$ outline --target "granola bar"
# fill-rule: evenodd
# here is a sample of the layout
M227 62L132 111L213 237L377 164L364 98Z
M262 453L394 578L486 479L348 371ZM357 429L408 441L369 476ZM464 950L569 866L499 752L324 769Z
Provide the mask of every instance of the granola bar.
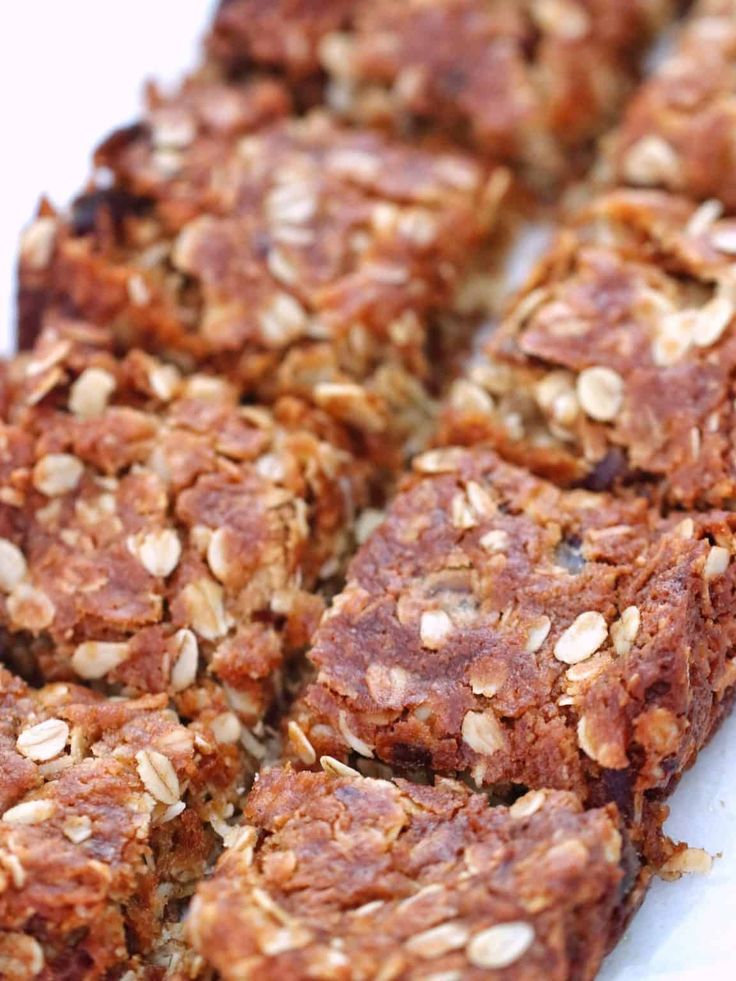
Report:
M51 684L36 690L0 668L0 953L0 976L9 981L61 978L83 981L120 976L115 969L146 967L146 979L164 978L168 970L198 963L185 941L180 916L196 884L219 852L220 835L229 836L226 818L235 812L242 773L236 747L218 740L214 729L200 722L185 724L168 708L166 695L108 699L75 684Z
M23 337L35 335L40 310L57 309L110 326L121 345L138 344L188 364L209 364L259 400L271 402L281 394L300 395L353 428L376 458L395 457L402 442L419 443L432 415L432 397L447 373L433 362L445 331L451 329L456 349L479 292L477 281L471 296L475 258L485 255L498 204L508 185L506 171L488 168L458 151L423 149L369 131L344 128L321 111L271 124L243 137L243 127L231 123L227 100L215 100L205 114L188 88L169 101L154 100L145 123L115 135L98 151L97 162L116 178L107 190L94 190L77 201L69 219L45 214L26 234L21 255Z
M593 490L633 483L669 504L730 506L736 496L734 399L736 270L733 259L736 225L707 203L699 208L687 201L661 192L626 190L604 195L591 204L558 237L479 358L450 392L439 440L449 443L488 443L508 458L562 483L581 482Z
M199 213L218 165L227 149L249 134L289 114L292 99L277 81L256 77L236 87L202 77L193 77L182 84L175 99L168 98L152 84L147 92L148 119L114 132L104 145L101 178L75 201L69 215L58 215L47 201L42 202L38 218L21 237L19 263L19 347L30 348L36 338L44 312L54 297L55 247L58 229L65 241L59 244L59 258L71 250L72 256L82 267L68 301L93 314L99 310L112 316L116 308L124 308L127 281L125 270L115 270L125 255L118 250L134 218L130 248L138 241L143 269L162 260L156 249L148 255L145 251L154 238L143 219L148 209L148 187L142 175L138 194L110 183L111 173L103 168L128 146L150 136L150 170L156 177L156 187L167 185L166 221L179 227ZM145 282L136 280L127 289L130 299L142 299ZM180 174L181 148L189 145L186 170ZM85 279L81 277L85 259L90 268ZM99 252L97 265L92 257ZM64 297L60 279L59 292Z
M323 756L464 775L504 796L519 787L569 789L593 806L614 799L646 851L659 848L655 833L663 812L649 806L670 791L730 706L736 681L734 605L736 516L725 512L678 514L666 520L643 498L561 490L483 450L448 448L421 454L385 519L352 561L347 584L322 622L309 655L318 674L294 709L288 734L296 757L308 764Z
M286 771L263 772L248 802L239 841L223 856L213 877L200 885L189 917L189 932L196 948L223 979L261 978L288 981L310 977L345 979L500 978L546 981L592 978L620 927L636 891L637 867L613 807L584 812L573 794L539 790L523 796L511 807L490 807L487 798L451 781L441 780L433 787L339 775Z
M734 99L736 95L736 4L731 0L707 0L698 4L683 28L673 51L641 87L629 105L620 128L610 137L601 173L606 179L643 187L656 187L684 193L696 199L717 198L730 212L736 208L736 155L734 136Z
M673 4L660 0L506 0L490 3L482 0L377 0L357 6L350 29L326 35L318 49L331 81L326 97L334 110L360 122L387 124L403 129L439 131L496 159L513 163L535 183L545 185L578 170L594 137L605 128L636 77L638 56L655 29L671 16Z
M314 588L331 581L351 545L352 519L365 500L365 465L353 457L328 417L292 399L282 400L272 411L240 405L231 387L220 378L201 374L185 375L137 349L118 359L109 350L109 333L76 320L49 324L33 352L10 363L0 465L0 622L6 651L25 671L37 666L46 680L81 678L133 693L167 692L185 716L215 719L231 741L241 740L240 724L258 725L278 690L285 662L306 645L324 603Z

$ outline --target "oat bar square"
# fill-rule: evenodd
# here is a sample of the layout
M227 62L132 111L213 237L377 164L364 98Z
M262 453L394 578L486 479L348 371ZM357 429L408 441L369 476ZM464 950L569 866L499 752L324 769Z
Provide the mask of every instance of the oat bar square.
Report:
M382 523L352 561L347 584L322 622L309 655L317 675L294 709L289 731L295 755L308 764L325 754L372 768L377 762L412 771L461 775L503 797L521 789L551 787L575 792L589 805L615 800L644 848L658 848L655 832L662 815L655 803L670 791L731 705L736 681L734 603L734 514L723 512L676 514L666 520L643 498L560 490L486 451L451 448L422 454Z
M184 374L137 349L120 358L111 353L109 334L84 322L65 320L48 325L34 350L7 364L0 462L0 623L6 656L27 671L40 670L46 680L83 679L115 693L169 693L184 716L217 720L223 739L237 743L260 723L282 685L289 661L305 647L324 607L318 590L336 577L351 545L354 518L366 501L366 466L354 457L329 418L292 398L271 410L240 405L232 387L220 377L200 373Z
M707 203L699 207L683 198L653 191L622 190L599 196L560 233L479 357L452 389L444 410L439 437L441 443L488 444L510 459L564 484L578 483L595 490L633 486L666 505L731 507L736 495L734 404L736 269L733 258L736 222Z
M420 147L370 130L345 127L323 111L264 124L253 122L281 110L272 83L252 83L249 99L238 85L211 92L205 84L192 82L169 101L154 98L144 123L112 136L97 154L98 164L115 177L110 187L93 189L75 202L70 216L45 214L26 232L21 249L21 310L23 339L34 337L44 310L79 316L108 327L121 347L136 344L188 367L206 365L233 380L245 394L265 403L287 394L305 398L354 430L376 460L395 466L405 443L416 450L432 421L434 399L449 373L437 351L460 349L486 300L478 286L478 269L488 269L498 207L507 190L509 175L453 148Z
M734 98L736 94L736 4L731 0L701 0L686 20L670 53L636 92L628 105L622 123L607 140L605 153L599 167L602 179L641 187L655 187L685 194L697 200L716 199L731 213L736 207L736 152L734 148Z
M287 770L264 771L248 801L240 840L223 856L212 878L200 885L188 922L195 948L224 979L258 977L291 981L306 977L368 979L484 978L492 976L529 981L593 977L608 946L619 933L643 883L614 807L584 812L573 794L540 790L522 797L511 807L491 807L486 798L452 781L438 780L434 787L349 776L294 772Z
M196 968L197 962L184 938L181 917L196 884L214 860L231 831L227 821L238 809L243 775L236 747L218 741L214 728L200 722L184 723L168 708L166 695L108 699L76 685L57 683L34 689L0 668L0 964L0 975L8 981L26 981L31 977L93 979L120 975L127 969L147 977L163 977L166 970Z

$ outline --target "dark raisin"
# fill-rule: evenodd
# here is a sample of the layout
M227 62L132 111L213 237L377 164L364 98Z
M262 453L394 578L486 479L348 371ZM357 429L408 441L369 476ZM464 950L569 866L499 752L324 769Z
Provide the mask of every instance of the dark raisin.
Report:
M115 188L97 190L78 197L72 204L71 228L74 235L80 236L93 234L98 228L103 213L111 224L116 234L120 234L125 217L138 216L145 214L148 208L148 201Z
M599 804L606 802L612 802L616 804L623 818L631 818L633 801L633 778L631 768L622 770L602 769L600 779L600 794L595 795L598 799L594 803Z
M613 485L625 474L627 469L625 456L620 449L612 449L600 460L596 464L581 483L582 488L597 492L610 490Z
M432 760L431 754L426 748L401 742L397 742L392 745L391 752L393 762L398 765L411 766L423 766L430 767Z

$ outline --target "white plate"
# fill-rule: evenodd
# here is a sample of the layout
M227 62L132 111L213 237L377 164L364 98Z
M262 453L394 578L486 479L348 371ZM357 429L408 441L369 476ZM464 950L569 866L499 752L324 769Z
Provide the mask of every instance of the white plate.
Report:
M27 0L0 4L0 90L2 101L3 149L0 166L0 311L3 315L2 350L12 348L12 302L17 233L32 216L40 193L45 193L58 203L65 202L80 188L88 172L88 154L96 142L112 128L134 119L144 79L152 75L168 81L195 59L197 39L212 4L207 0L128 0L124 3L95 0ZM656 882L619 947L606 962L601 977L605 981L642 981L646 979L681 981L718 981L736 977L736 780L731 775L731 754L736 754L736 719L731 718L702 756L694 770L687 774L672 801L671 834L720 855L710 875L683 879L675 883Z

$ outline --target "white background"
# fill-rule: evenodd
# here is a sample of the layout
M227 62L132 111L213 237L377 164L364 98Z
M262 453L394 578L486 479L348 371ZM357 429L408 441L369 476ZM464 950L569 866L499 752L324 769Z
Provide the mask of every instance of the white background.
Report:
M135 118L145 80L152 77L169 81L195 61L199 36L204 29L213 0L0 0L0 285L0 313L3 325L11 324L17 232L32 218L40 195L47 194L57 203L64 203L77 192L88 176L90 151L108 131ZM3 333L3 350L7 350L12 328L9 334Z
M32 216L40 193L47 193L57 204L67 201L86 180L90 148L109 130L134 118L144 79L152 75L168 81L196 59L197 42L211 4L208 0L19 0L0 3L0 90L3 148L0 163L0 305L2 349L11 350L13 336L12 305L16 241L19 230ZM656 883L622 943L606 963L601 977L608 981L637 981L657 979L718 981L736 977L736 718L732 717L683 782L673 800L670 834L719 854L710 875L683 879L676 883Z

